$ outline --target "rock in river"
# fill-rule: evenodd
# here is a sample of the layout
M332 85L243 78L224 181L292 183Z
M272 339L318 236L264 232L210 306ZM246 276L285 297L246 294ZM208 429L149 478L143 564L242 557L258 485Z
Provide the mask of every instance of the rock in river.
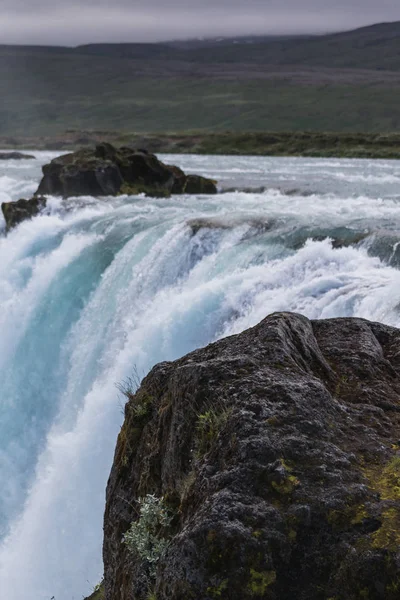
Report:
M0 160L24 160L22 159L28 160L35 159L35 156L18 152L0 152Z
M215 194L217 190L215 183L211 180L199 176L187 175L178 167L164 164L154 155L142 150L135 150L125 147L117 148L107 143L102 143L94 149L85 149L56 158L43 167L43 177L36 194L43 195L54 195L66 197L87 195L96 196L116 195L122 193L136 194L143 193L148 195L193 194Z
M101 143L94 149L85 149L55 158L50 163L43 166L43 177L33 198L29 200L22 199L16 202L3 203L1 207L5 218L7 231L25 219L35 216L46 204L46 195L61 196L65 198L73 196L113 196L121 194L133 195L142 193L155 197L168 197L172 194L217 194L217 189L215 181L196 175L186 175L179 167L165 164L154 155L144 150L135 150L124 147L118 149L107 143Z
M40 211L40 210L46 206L46 198L40 196L36 196L28 200L22 199L15 202L5 202L1 204L1 207L6 224L6 230L8 231L23 221L31 218L37 215Z

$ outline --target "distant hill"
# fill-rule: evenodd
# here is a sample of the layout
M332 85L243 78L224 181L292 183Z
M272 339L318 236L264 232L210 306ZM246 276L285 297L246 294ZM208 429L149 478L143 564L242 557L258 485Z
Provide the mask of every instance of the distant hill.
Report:
M400 70L400 22L396 22L370 26L352 31L321 36L305 36L264 39L252 38L248 39L222 40L218 45L211 43L202 47L199 53L197 48L188 49L188 59L201 62L228 61L254 62L278 65L282 64L287 65L320 66L335 68L375 69L394 70Z
M0 135L57 135L65 129L101 129L145 132L196 130L210 131L315 130L376 132L400 130L400 108L397 100L400 87L400 22L379 24L351 31L320 36L251 36L179 41L150 44L87 44L75 48L36 46L0 46Z
M197 63L234 62L253 62L278 65L283 64L289 65L322 66L333 68L340 67L362 69L400 70L400 22L384 23L345 32L320 36L251 36L231 38L217 38L158 44L92 44L76 47L75 52L134 58L166 58Z

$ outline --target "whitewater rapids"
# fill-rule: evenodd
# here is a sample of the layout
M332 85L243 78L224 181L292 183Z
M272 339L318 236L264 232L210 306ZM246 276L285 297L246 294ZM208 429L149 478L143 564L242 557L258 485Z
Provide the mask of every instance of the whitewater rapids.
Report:
M46 214L25 222L5 237L3 220L0 224L0 595L6 600L78 600L91 591L102 575L101 552L105 488L122 419L122 400L115 385L133 374L145 375L156 362L175 359L209 342L253 326L272 311L297 311L313 319L355 315L400 327L400 161L384 161L168 156L167 162L220 181L220 195L151 200L143 197L68 200L51 199ZM12 161L0 166L0 202L30 196L37 187L41 166L56 154L36 153L37 161ZM226 189L262 186L267 189L245 193Z

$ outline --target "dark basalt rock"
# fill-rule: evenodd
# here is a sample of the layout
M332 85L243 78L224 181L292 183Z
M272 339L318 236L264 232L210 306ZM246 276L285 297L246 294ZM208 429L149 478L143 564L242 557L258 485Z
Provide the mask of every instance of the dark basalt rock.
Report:
M214 230L218 229L225 230L229 230L241 226L250 226L251 230L245 237L254 237L254 235L262 234L271 228L272 221L259 218L248 218L244 217L234 218L225 217L215 217L191 219L187 223L191 230L193 235L195 235L202 229L207 229Z
M30 219L38 214L46 205L46 197L37 196L27 200L23 199L13 202L5 202L1 204L1 207L6 224L6 230L8 231L26 219Z
M108 485L104 527L105 600L191 600L247 600L258 598L273 600L399 600L400 568L400 330L359 319L340 319L311 321L297 314L273 314L254 328L201 349L173 363L162 363L155 367L128 401ZM162 498L176 517L168 531L160 531L158 535L171 540L153 578L148 564L123 543L123 535L138 517L137 500L149 494Z
M36 157L32 155L22 153L18 152L3 152L1 153L0 154L0 160L20 160L24 159L28 160L35 159Z
M260 194L264 193L267 189L267 187L265 186L251 187L245 186L247 187L227 187L222 189L220 193L229 193L236 192L254 194Z
M56 158L43 167L43 177L36 194L59 195L65 197L86 195L99 196L116 195L120 193L146 193L150 195L168 195L172 193L180 194L184 193L193 194L215 194L217 190L214 182L199 176L190 175L186 176L182 170L177 167L164 164L154 155L142 150L135 150L126 147L116 148L110 144L104 143L99 145L94 149L85 149Z
M185 176L183 173L182 176L176 177L172 187L171 192L175 194L212 194L216 193L215 183L211 180L195 175L191 175Z

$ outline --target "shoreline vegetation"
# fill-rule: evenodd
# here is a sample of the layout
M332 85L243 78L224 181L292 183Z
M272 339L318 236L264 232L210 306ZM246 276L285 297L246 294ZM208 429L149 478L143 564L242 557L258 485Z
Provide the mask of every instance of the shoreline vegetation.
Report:
M286 156L300 157L400 159L400 133L383 133L379 134L319 132L221 132L215 133L203 132L149 133L129 133L106 131L87 131L69 130L63 134L54 136L24 137L0 136L0 148L5 150L12 149L60 151L70 151L98 144L101 140L120 146L128 146L134 148L143 148L152 153L223 155Z

